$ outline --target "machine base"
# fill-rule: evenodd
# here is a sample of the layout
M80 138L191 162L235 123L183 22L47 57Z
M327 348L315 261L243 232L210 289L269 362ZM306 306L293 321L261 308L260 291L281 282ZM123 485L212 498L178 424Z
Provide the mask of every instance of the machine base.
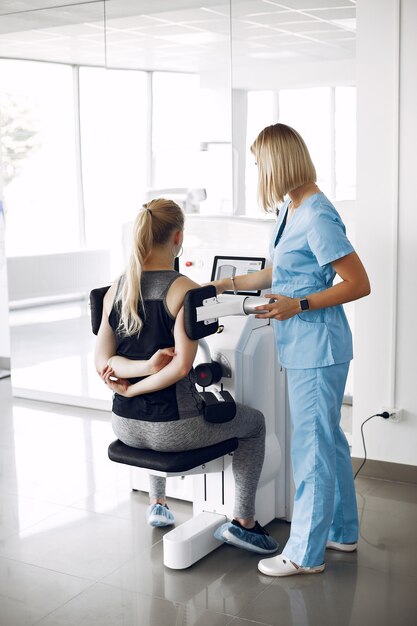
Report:
M202 558L223 544L214 538L214 532L219 526L227 521L226 516L210 512L202 512L163 536L163 543L164 565L172 569L184 569L189 567Z

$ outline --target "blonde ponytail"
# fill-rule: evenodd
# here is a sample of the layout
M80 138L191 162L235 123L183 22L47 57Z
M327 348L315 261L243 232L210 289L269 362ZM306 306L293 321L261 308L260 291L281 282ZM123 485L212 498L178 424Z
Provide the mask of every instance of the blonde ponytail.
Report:
M139 333L143 325L143 321L139 314L139 306L142 302L141 279L143 265L155 245L162 245L166 243L174 230L183 230L184 224L184 216L180 207L173 201L162 199L155 199L144 205L134 222L132 248L122 285L117 294L115 303L119 310L120 318L118 330L122 335L129 336Z

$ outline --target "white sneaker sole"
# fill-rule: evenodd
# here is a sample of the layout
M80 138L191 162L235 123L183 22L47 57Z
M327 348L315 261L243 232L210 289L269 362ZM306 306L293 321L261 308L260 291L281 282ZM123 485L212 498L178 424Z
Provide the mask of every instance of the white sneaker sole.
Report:
M345 544L336 542L328 541L326 545L326 549L349 553L357 550L357 543L349 544Z
M271 566L270 568L264 566L261 560L258 565L258 570L265 575L275 577L283 577L297 575L317 574L323 572L325 568L325 564L320 566L307 568L303 567L296 568L289 560L290 559L284 558L288 562L279 564L279 569L275 569Z

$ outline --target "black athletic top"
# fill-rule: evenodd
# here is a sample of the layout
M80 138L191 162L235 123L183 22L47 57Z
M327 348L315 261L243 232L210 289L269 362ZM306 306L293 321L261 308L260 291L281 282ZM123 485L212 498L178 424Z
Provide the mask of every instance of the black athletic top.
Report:
M181 274L173 270L143 272L141 282L143 305L139 305L138 312L143 322L143 326L138 335L124 336L117 332L120 317L117 306L113 305L109 318L109 322L116 336L116 354L135 360L147 360L159 349L174 346L173 330L175 321L166 305L166 295L170 286ZM188 375L173 385L161 390L128 398L115 393L113 397L113 412L122 417L146 421L161 422L167 422L189 417L194 417L202 414L202 401L195 387L195 370L191 369ZM137 382L143 378L130 378L131 383Z

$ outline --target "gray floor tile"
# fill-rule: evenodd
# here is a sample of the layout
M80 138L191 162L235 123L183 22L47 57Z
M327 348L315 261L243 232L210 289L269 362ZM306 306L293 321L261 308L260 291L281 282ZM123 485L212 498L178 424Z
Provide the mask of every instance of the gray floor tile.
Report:
M79 594L92 584L91 581L67 575L0 557L0 625L5 626L17 626L31 624L45 616Z
M264 622L256 622L253 620L244 619L241 617L234 617L228 626L271 626L271 624L267 624Z
M64 509L63 506L30 498L21 497L16 494L5 494L0 492L0 540L4 540L8 536L13 535L22 531L52 515Z
M350 564L345 562L331 562L323 574L275 579L272 584L240 613L239 617L256 620L274 626L342 626L415 626L417 611L416 582L405 576L400 576L393 581L391 575L359 567L357 563Z
M231 621L231 617L189 605L189 606L105 585L98 583L37 623L37 626L172 626L226 626Z
M391 510L394 514L398 512L416 516L417 514L417 485L392 482L380 480L372 480L368 488L362 495L360 499L361 503L361 507L381 512Z
M170 529L152 529L143 523L148 500L144 493L131 493L128 468L109 462L106 455L107 444L113 439L108 414L71 407L12 399L9 381L0 381L0 400L3 406L0 427L0 626L27 626L35 621L42 626L101 625L175 626L179 625L222 626L415 626L417 622L417 490L415 486L359 477L355 481L361 523L358 553L352 554L326 552L326 572L321 575L274 579L260 575L257 570L259 556L224 545L188 570L174 571L163 567L162 536ZM289 535L290 524L276 519L267 528L283 547ZM179 524L191 515L191 504L174 500L171 504Z
M61 512L53 515L17 535L7 538L0 546L0 555L75 576L79 576L95 581L112 572L145 548L160 540L160 536L156 537L152 528L143 524L139 525L133 521L106 515L101 515L71 508L66 508Z
M149 550L145 551L103 579L103 582L125 589L163 598L171 601L184 603L218 612L235 615L264 589L265 581L260 580L257 574L258 555L223 545L187 570L171 570L163 566L163 550L160 542ZM147 575L142 575L145 570Z
M149 500L148 495L142 492L133 492L130 487L130 483L119 482L98 491L72 504L72 507L94 512L107 514L127 519L135 519L137 523L142 525L144 523L146 510L149 504ZM182 523L192 516L192 503L184 501L169 499L169 505L175 516L176 524Z
M407 575L413 577L416 590L417 590L417 515L411 516L406 513L402 513L395 509L396 504L392 503L391 510L387 509L383 512L363 509L360 516L360 528L359 547L357 555L358 563L362 566L385 573L389 573L393 576Z

